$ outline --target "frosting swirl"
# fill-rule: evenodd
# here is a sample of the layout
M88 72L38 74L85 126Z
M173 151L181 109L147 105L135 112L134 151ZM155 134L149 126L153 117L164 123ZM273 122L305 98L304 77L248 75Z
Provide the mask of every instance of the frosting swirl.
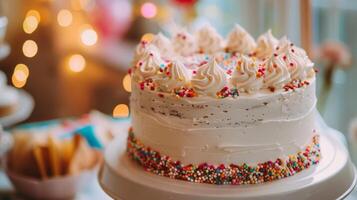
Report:
M159 50L161 54L162 55L166 57L171 56L173 52L172 45L171 46L171 41L165 36L164 36L161 32L156 35L155 36L151 43L152 44L156 46Z
M254 51L255 56L261 59L265 59L268 58L273 55L274 52L276 47L277 47L279 41L273 36L270 29L267 32L260 36L259 37L257 41L257 46L255 50Z
M199 49L200 52L212 54L217 52L223 49L223 39L212 26L208 25L204 25L197 33L197 42Z
M141 41L136 47L133 60L132 63L134 65L138 64L137 63L142 57L146 50L149 45L150 44L146 41Z
M288 51L287 51L285 55L286 57L286 64L290 73L292 79L295 80L303 80L307 78L307 70L310 68L307 66L312 66L308 63L311 63L307 57L307 56L300 55L297 53L293 52L290 50Z
M293 45L286 37L283 37L279 43L279 48L278 46L277 52L283 55L284 55L285 62L288 69L293 80L302 80L306 79L308 74L309 74L312 69L314 65L310 59L308 57L306 53L303 49Z
M162 78L158 80L157 81L161 90L167 92L172 92L174 89L179 88L186 85L190 80L190 74L182 62L181 62L177 60L174 61L168 65Z
M264 80L264 87L267 88L281 88L291 80L290 75L290 74L287 68L284 60L282 56L278 56L276 55L272 56L266 61L264 63L265 68L266 68Z
M251 93L255 92L260 89L263 85L263 74L259 72L259 68L257 62L254 60L246 56L242 55L239 60L233 74L232 75L231 82L233 86L234 86L240 91Z
M164 67L165 66L165 62L161 59L160 55L161 54L157 51L158 50L151 45L147 47L147 48L143 54L142 59L138 62L134 68L135 69L134 74L134 78L141 80L144 80L148 78L153 78L157 73L160 67Z
M236 24L233 30L229 33L227 41L227 44L226 48L228 52L237 52L247 54L251 53L256 47L256 43L253 37L243 28L240 25Z
M209 62L200 67L197 72L193 77L191 83L193 88L197 93L202 94L206 94L212 96L216 96L216 93L226 86L227 84L227 79L225 71L219 66L215 60L215 58L212 58Z
M178 32L172 40L172 43L174 51L178 54L184 56L188 56L193 54L196 50L197 49L195 40L193 36L186 31L183 30L183 31Z

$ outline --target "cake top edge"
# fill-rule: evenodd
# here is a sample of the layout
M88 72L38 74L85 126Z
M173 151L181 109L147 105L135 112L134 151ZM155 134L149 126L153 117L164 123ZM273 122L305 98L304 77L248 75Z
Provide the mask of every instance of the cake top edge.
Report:
M193 34L191 34L183 29L176 32L170 39L159 32L151 41L143 40L137 45L132 68L129 70L134 84L138 84L142 90L146 89L163 93L170 93L179 97L189 97L206 96L218 98L224 98L230 96L237 96L241 93L253 94L267 88L273 92L303 87L307 85L309 79L315 77L314 64L303 49L296 46L285 36L280 39L275 38L270 30L259 36L256 41L241 25L236 24L225 39L210 25L204 26Z

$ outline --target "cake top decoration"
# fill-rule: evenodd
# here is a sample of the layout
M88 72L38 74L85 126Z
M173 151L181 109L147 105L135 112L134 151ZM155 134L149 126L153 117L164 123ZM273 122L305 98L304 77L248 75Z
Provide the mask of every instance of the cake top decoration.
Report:
M240 25L236 24L233 29L229 34L227 40L227 44L226 48L228 52L236 52L244 54L248 54L252 52L256 46L256 43L253 37L243 28Z
M294 45L287 37L283 37L279 40L275 38L270 30L258 37L257 41L243 28L237 24L225 39L210 25L205 25L192 34L183 29L178 30L170 39L159 32L151 42L141 41L136 48L133 67L130 71L133 79L133 86L143 89L149 88L150 91L159 93L160 96L173 95L180 97L198 97L203 96L217 98L235 97L242 93L250 95L265 91L274 92L285 92L288 85L294 84L303 87L308 84L298 84L308 82L316 76L313 69L314 64L309 58L304 50Z

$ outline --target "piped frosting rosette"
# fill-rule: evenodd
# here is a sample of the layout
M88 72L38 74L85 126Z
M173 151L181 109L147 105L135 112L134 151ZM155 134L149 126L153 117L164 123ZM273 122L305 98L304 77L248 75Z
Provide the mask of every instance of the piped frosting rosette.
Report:
M267 32L262 35L258 37L256 50L255 48L253 55L258 58L263 60L268 58L272 56L275 50L278 45L279 41L272 35L271 30L268 30Z
M227 41L226 50L229 52L236 52L244 54L248 54L252 52L256 47L256 43L253 37L243 28L240 25L236 24L231 32L229 33Z
M169 39L160 32L154 37L151 43L152 45L156 46L160 53L163 57L167 58L173 55L173 50L170 39Z
M216 93L226 86L227 85L227 81L226 72L219 66L214 57L210 60L210 61L199 68L197 72L193 77L191 83L193 88L198 94L202 94L210 96L216 96Z
M259 68L258 63L253 59L243 55L241 55L237 63L237 65L232 75L231 81L232 85L240 91L242 92L253 93L261 89L263 85L263 80L264 70L263 68Z
M254 39L245 29L237 24L224 40L212 26L207 25L199 29L194 36L182 29L173 34L173 38L168 38L161 33L157 34L151 42L143 41L137 46L134 60L135 64L132 69L133 80L140 84L147 83L148 87L139 87L145 88L162 93L175 94L181 97L188 97L207 96L219 98L236 97L241 93L253 94L259 92L263 89L269 89L272 93L276 89L293 90L296 88L304 87L304 84L315 75L313 64L304 50L294 45L285 36L279 40L275 38L270 30L258 37L257 42ZM186 91L190 91L193 95L183 95Z
M285 59L285 64L287 67L289 71L292 80L304 80L308 77L307 76L313 69L314 64L311 61L304 50L298 47L297 47L290 41L285 37L283 37L280 41L278 46L277 53L279 55L283 55L284 61Z
M166 68L163 70L161 78L156 81L159 85L159 89L162 91L166 92L170 92L174 91L174 90L188 85L190 81L191 77L190 73L186 68L183 63L178 60L174 60L172 63L168 64Z
M205 26L198 30L197 35L197 43L200 52L205 53L212 54L221 51L223 48L223 39L212 26L208 25Z
M174 50L178 55L185 56L189 56L195 53L197 50L196 40L194 38L191 34L184 30L180 30L182 31L177 32L172 39L172 45Z
M290 74L287 68L284 60L282 56L274 55L264 62L265 71L264 82L264 88L275 89L279 89L283 88L283 86L291 81Z
M146 48L141 59L138 61L134 68L134 80L139 80L141 81L149 78L153 78L156 76L159 69L165 67L165 63L161 58L160 54L157 49L157 48L151 45L150 46Z

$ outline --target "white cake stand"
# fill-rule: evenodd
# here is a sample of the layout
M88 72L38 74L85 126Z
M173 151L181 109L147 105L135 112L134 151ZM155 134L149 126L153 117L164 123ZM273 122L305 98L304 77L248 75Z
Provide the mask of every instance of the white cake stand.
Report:
M143 168L127 157L126 150L126 140L127 134L123 131L106 150L105 155L105 162L102 167L99 174L99 181L104 191L115 199L128 200L140 200L144 199L167 200L240 200L265 199L287 199L292 200L315 199L343 199L352 191L356 183L356 170L351 162L346 148L339 137L340 133L330 128L326 128L320 136L322 160L318 165L303 171L291 177L269 183L254 185L232 186L234 185L214 185L193 183L167 178L152 174L143 170Z

